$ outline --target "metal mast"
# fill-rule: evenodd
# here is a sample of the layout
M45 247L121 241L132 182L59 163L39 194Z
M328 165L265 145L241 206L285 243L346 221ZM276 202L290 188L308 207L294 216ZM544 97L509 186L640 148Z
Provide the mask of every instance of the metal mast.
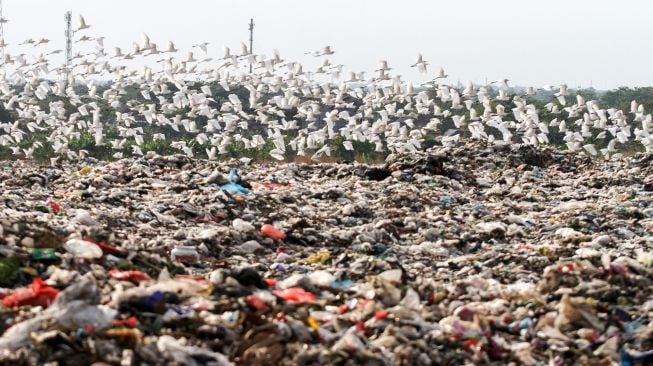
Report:
M4 26L5 20L3 14L3 7L2 0L0 0L0 52L0 56L1 58L0 63L1 61L4 66L5 54L5 45L4 30Z
M67 11L64 17L66 25L65 35L66 39L65 57L65 61L64 84L67 89L69 83L73 84L73 80L71 80L72 72L71 68L72 62L72 42L73 38L72 23L72 11Z
M254 25L253 18L251 18L250 21L249 25L250 37L249 41L250 43L249 51L250 55L253 55L253 35ZM252 73L252 63L250 62L249 72Z

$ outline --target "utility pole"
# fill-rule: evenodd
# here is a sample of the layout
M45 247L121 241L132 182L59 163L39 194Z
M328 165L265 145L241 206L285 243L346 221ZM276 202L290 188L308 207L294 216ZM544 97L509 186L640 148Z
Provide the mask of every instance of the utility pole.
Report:
M249 40L250 44L249 51L250 55L253 55L253 35L254 25L253 18L251 18L250 21L249 26L250 36ZM251 74L253 70L252 68L253 66L250 60L250 66L249 70L250 74Z
M64 17L66 25L65 35L66 39L65 57L65 61L64 84L66 89L70 83L74 88L74 77L72 77L72 72L71 68L72 64L72 42L73 38L72 23L72 11L67 11Z

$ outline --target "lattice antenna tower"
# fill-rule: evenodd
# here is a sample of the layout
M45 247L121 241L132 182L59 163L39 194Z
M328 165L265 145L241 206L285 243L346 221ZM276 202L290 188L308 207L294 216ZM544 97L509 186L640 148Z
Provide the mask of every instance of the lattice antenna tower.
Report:
M69 83L73 84L72 75L72 47L73 41L72 18L72 11L67 11L64 16L66 26L65 35L66 40L64 72L64 83L67 89Z
M6 22L3 15L3 4L2 0L0 0L0 53L0 57L1 57L0 61L4 66L5 54L5 47L4 28L4 23Z
M250 19L249 27L250 35L249 41L250 45L249 50L250 55L253 55L253 37L254 23L253 19L254 18ZM252 73L252 63L250 62L249 72Z

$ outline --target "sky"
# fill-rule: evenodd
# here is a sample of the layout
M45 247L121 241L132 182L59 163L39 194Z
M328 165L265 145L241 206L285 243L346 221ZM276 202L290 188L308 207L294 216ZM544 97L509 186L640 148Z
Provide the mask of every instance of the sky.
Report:
M171 39L179 49L188 50L194 43L209 42L209 55L221 57L223 46L230 46L233 52L249 37L248 24L250 18L255 18L254 52L270 56L276 48L284 59L302 62L308 70L315 68L320 61L303 53L329 45L337 52L329 58L332 63L345 65L344 71L366 71L369 78L380 60L387 60L392 69L390 73L418 83L433 78L439 66L445 67L451 81L483 83L506 78L514 85L531 86L555 85L564 82L573 87L615 88L621 86L653 86L653 20L653 1L647 0L402 0L333 0L325 1L303 0L177 0L3 0L5 42L9 53L33 53L33 46L16 46L28 38L47 38L53 41L41 51L64 47L64 12L71 9L75 28L80 13L92 27L83 33L92 36L106 36L105 47L110 55L113 45L130 51L133 41L140 42L144 31L161 49ZM411 66L419 52L430 64L427 76L420 75ZM60 58L63 64L63 54L53 56Z

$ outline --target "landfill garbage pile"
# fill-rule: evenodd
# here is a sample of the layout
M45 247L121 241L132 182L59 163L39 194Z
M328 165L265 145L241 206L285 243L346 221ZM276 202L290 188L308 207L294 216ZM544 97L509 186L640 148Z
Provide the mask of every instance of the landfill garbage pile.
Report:
M6 364L127 365L400 365L522 364L527 365L641 365L653 363L653 155L642 155L605 162L547 148L496 146L470 142L456 147L434 147L422 153L389 156L385 164L338 163L309 165L252 163L246 159L220 162L147 154L143 158L104 162L94 160L46 168L27 161L4 162L0 175L0 256L1 316L0 359Z

